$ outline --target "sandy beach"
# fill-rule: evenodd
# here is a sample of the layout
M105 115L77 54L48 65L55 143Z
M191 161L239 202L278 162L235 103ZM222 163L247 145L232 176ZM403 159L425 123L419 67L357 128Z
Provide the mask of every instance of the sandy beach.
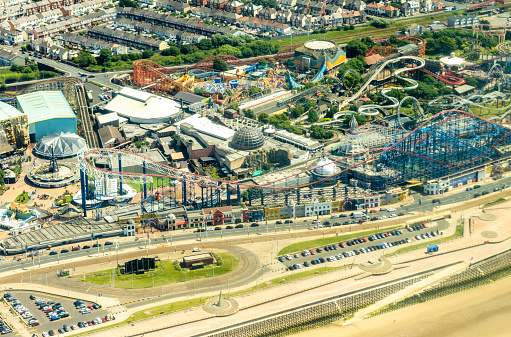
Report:
M318 336L327 337L331 336L358 337L376 336L381 337L429 337L433 336L450 337L483 337L488 336L497 337L511 336L511 289L511 276L492 284L441 298L361 321L345 327L339 322L320 328L293 335L297 337L314 337Z

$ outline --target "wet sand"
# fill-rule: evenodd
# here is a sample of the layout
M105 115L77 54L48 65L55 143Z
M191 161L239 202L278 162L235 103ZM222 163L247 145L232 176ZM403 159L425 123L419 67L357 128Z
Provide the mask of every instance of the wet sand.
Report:
M295 337L327 337L331 336L356 337L376 336L381 337L429 337L433 336L450 337L483 337L487 336L498 337L511 336L511 276L495 283L467 291L448 296L361 321L345 327L340 322L316 329L293 335Z

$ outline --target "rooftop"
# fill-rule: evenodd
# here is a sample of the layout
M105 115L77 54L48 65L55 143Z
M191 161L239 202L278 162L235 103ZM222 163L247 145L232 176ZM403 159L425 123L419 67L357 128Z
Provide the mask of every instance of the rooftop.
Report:
M199 113L191 116L174 124L178 126L185 123L191 126L198 132L218 138L224 140L226 140L230 138L234 135L235 131L231 129L213 121L205 117L202 117Z
M56 118L75 118L75 115L61 91L41 91L17 96L18 105L25 114L27 114L29 124Z
M8 104L1 102L0 103L0 121L1 121L22 116L23 114L19 110Z

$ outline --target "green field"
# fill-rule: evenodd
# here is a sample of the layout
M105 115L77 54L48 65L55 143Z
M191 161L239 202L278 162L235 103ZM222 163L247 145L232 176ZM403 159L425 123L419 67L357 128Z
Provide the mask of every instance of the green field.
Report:
M302 251L330 244L339 242L370 235L377 233L384 232L398 228L402 226L395 226L393 227L380 229L349 234L336 236L325 238L313 240L304 241L295 243L287 246L283 248L279 251L278 255L283 255Z
M409 246L404 247L399 249L392 253L385 256L387 256L401 254L410 251L427 247L428 246L437 244L461 237L463 237L463 225L456 225L456 230L454 234L448 237L437 239L432 241L422 242Z
M72 201L72 195L68 194L67 194L65 195L64 195L55 202L57 205L61 205L66 204Z
M153 182L153 188L155 188L165 186L169 186L172 182L173 180L168 179L164 177L163 182L162 182L161 178L153 177L152 184ZM144 187L139 184L133 183L128 183L128 185L134 188L137 192L141 192L141 186L142 188ZM151 187L151 179L147 179L147 189L148 191Z
M204 278L213 277L213 266L206 266L205 268L193 270L186 269L176 270L173 261L156 261L157 268L142 275L126 275L120 274L119 267L116 271L114 287L124 289L139 289L162 286L168 284L194 280ZM219 253L217 254L222 260L222 264L214 267L214 276L219 276L228 273L237 268L239 261L235 256L229 253ZM85 274L85 282L103 285L110 285L111 279L112 269ZM77 280L84 281L84 275L76 276Z

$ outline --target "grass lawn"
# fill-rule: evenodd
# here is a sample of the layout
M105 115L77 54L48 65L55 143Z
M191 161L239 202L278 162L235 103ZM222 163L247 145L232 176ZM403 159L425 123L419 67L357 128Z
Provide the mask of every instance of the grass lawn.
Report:
M69 194L65 194L67 195L64 195L56 201L57 206L58 205L61 205L66 204L72 201L72 196Z
M340 266L336 267L326 267L325 263L325 267L303 271L303 272L291 274L281 277L269 280L269 281L259 284L250 288L229 294L229 297L234 297L261 290L288 283L313 276L319 275L338 270L343 269L348 267L349 265Z
M482 208L489 207L508 201L508 200L504 198L501 198L497 200L486 204Z
M153 287L153 276L154 278L154 287L161 286L168 284L205 278L209 277L213 277L213 266L207 266L203 269L189 270L177 270L173 264L174 261L164 261L156 261L157 268L142 275L126 275L120 274L119 268L116 272L114 287L124 289L140 289ZM214 268L214 275L217 276L228 273L237 268L239 261L235 256L229 253L218 253L218 256L222 258L223 264ZM110 284L110 276L112 269L86 274L85 281L91 283L102 285L106 285ZM83 280L83 275L75 277L78 280Z
M16 197L15 202L19 204L23 204L28 202L30 199L28 195L28 192L23 192Z
M399 254L418 249L424 248L428 246L437 244L461 237L463 237L463 225L456 225L456 230L454 234L448 237L438 239L431 241L423 242L413 245L401 248L390 254L384 256L388 256L395 255Z
M169 186L172 182L174 180L167 179L163 179L163 183L161 179L162 178L154 177L152 181L153 185L153 189L154 188L165 186ZM128 183L128 185L135 189L138 192L142 191L141 190L141 186L143 189L143 185L132 183ZM149 178L147 181L147 189L149 190L151 187L151 181Z
M278 255L283 255L298 252L305 250L342 241L350 240L351 239L374 234L377 233L384 232L398 228L402 226L393 226L395 227L385 228L349 234L318 239L299 242L289 245L283 248L279 251Z

